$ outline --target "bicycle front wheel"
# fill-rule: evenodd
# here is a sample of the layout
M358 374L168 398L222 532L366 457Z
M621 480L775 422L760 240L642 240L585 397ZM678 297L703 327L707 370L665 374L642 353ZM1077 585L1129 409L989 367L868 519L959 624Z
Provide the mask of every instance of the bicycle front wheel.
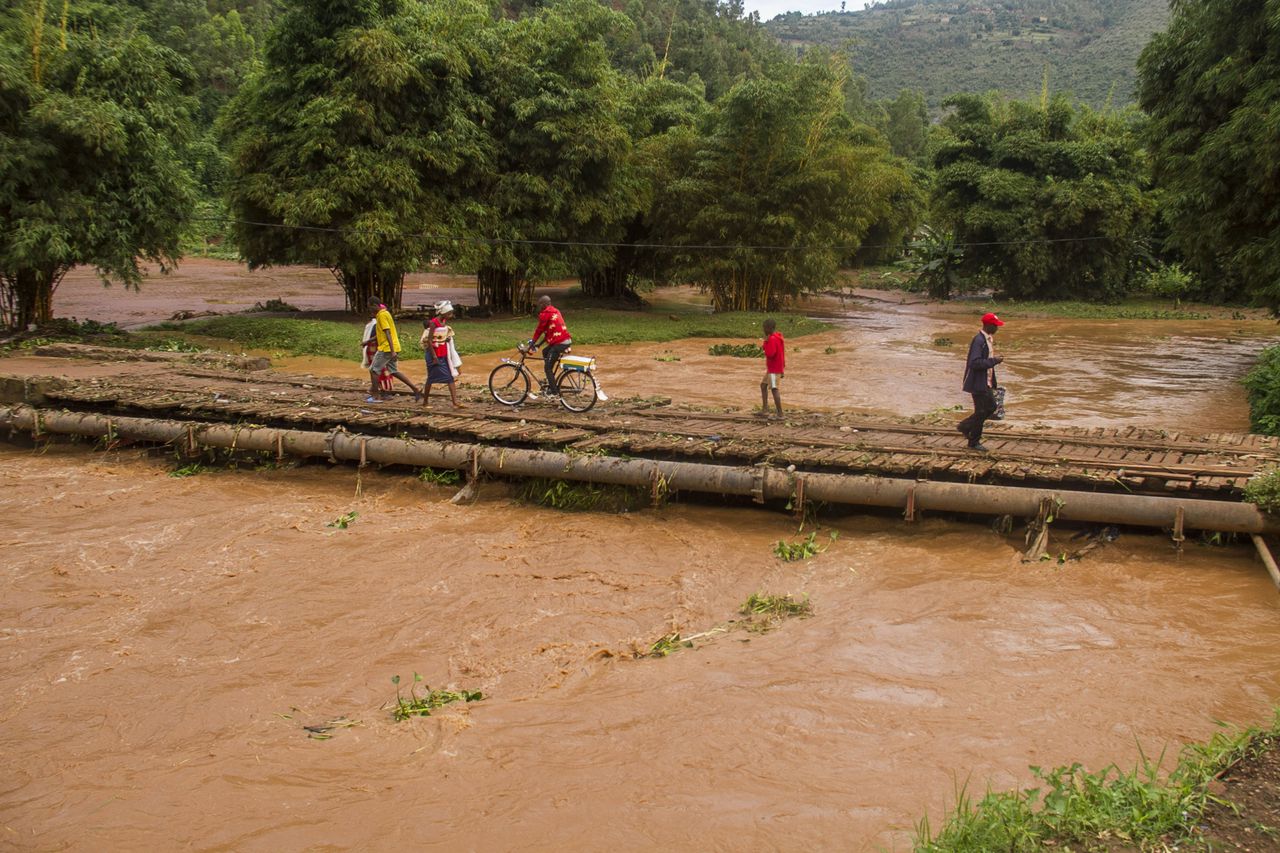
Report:
M502 404L512 406L518 405L525 400L529 392L530 386L528 374L517 366L509 363L499 365L492 370L488 379L488 386L493 399Z
M590 373L574 370L572 371L562 371L557 380L561 404L570 411L579 412L585 412L589 410L595 405L597 397L597 387L593 376Z

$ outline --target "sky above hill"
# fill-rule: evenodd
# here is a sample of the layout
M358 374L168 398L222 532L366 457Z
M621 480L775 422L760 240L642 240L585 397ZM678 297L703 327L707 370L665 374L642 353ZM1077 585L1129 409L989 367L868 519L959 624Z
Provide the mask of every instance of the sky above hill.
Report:
M840 10L840 0L748 0L744 5L744 12L758 11L762 21L767 21L780 14L792 11L797 11L807 14ZM862 10L866 4L861 0L846 0L846 11Z

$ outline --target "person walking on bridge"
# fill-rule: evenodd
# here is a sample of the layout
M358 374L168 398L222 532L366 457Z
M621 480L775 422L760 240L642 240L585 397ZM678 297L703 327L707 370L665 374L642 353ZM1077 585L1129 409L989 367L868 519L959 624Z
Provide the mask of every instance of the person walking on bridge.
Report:
M966 437L970 448L983 452L988 450L981 442L984 422L996 413L997 405L995 391L997 384L995 367L1004 360L995 353L994 336L1003 323L995 313L987 313L981 319L983 329L975 335L969 347L964 374L962 389L971 394L974 406L974 413L958 423L956 429Z
M543 353L546 381L545 390L548 396L554 395L555 391L554 369L563 354L570 348L572 341L561 312L552 305L551 297L545 294L539 298L540 311L538 324L530 341L530 346L537 347L540 338L545 337L545 345Z
M371 378L370 388L366 403L378 403L386 399L385 393L379 388L378 377L384 370L410 388L416 401L421 399L421 391L409 378L399 371L398 360L401 349L394 320L391 314L377 297L370 297L368 305L374 320L374 336L372 340L376 345L377 351L373 356L369 370Z

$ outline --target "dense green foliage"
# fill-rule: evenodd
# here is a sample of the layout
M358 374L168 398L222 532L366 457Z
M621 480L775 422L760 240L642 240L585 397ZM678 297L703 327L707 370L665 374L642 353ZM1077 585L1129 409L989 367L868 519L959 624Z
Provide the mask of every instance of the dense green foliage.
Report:
M980 4L963 0L888 0L863 11L860 0L847 4L854 10L806 16L791 12L766 23L767 30L797 51L855 42L855 68L869 79L869 96L883 100L906 88L920 90L935 109L950 95L1000 90L1016 98L1030 97L1039 91L1046 73L1054 90L1070 92L1094 108L1110 103L1123 107L1134 102L1135 61L1151 34L1163 28L1169 18L1168 0L1007 0Z
M951 230L965 250L962 272L1006 295L1030 298L1075 298L1105 300L1121 297L1132 282L1137 241L1147 233L1152 202L1144 188L1145 164L1135 115L1095 113L1086 107L1074 107L1064 97L1044 98L1037 104L960 95L947 102L955 109L939 129L934 150L934 216L937 224Z
M626 166L632 142L622 115L626 97L623 77L610 65L604 37L613 29L625 28L627 21L593 0L564 0L493 28L493 65L477 80L480 97L485 101L488 156L465 180L464 192L479 209L476 229L492 241L477 252L464 251L458 256L478 270L480 303L502 311L523 312L532 308L532 282L584 266L603 264L606 257L595 245L616 235L611 226L636 214L636 198Z
M1218 732L1207 743L1187 745L1170 772L1162 773L1161 762L1146 757L1130 772L1113 765L1091 774L1077 764L1046 771L1036 767L1030 768L1040 784L1023 790L988 793L976 804L964 789L958 791L956 807L936 833L926 818L918 825L914 848L919 853L988 853L993 850L1026 853L1048 849L1091 850L1217 849L1203 846L1201 816L1212 803L1222 803L1209 790L1216 777L1248 756L1257 756L1275 748L1280 740L1280 711L1269 728Z
M1207 286L1205 295L1218 298L1246 295L1280 310L1280 0L1177 0L1169 30L1155 37L1141 56L1141 103L1151 116L1149 142L1170 245L1182 253Z
M1280 346L1272 346L1262 352L1255 366L1244 380L1249 402L1251 430L1255 432L1270 435L1280 435Z
M263 70L250 78L228 107L224 122L231 156L230 199L237 241L251 266L288 263L320 263L330 268L344 289L349 309L360 312L374 295L398 306L404 273L419 266L444 243L436 236L461 230L464 200L455 176L473 171L488 158L481 126L486 107L467 84L491 46L484 41L488 20L484 10L466 0L426 4L412 0L308 0L291 5L269 37Z
M701 133L688 132L674 139L668 153L671 179L656 206L656 217L670 242L693 248L677 256L679 276L710 288L716 310L767 310L807 287L822 287L832 282L841 259L854 251L875 222L894 219L894 200L908 193L911 177L902 163L892 159L878 134L853 122L844 109L844 68L836 62L807 62L778 69L771 78L742 81L713 106ZM708 250L707 246L728 246L723 250Z
M51 320L53 291L72 265L93 265L103 277L135 285L141 280L140 259L166 266L176 262L183 222L195 197L183 157L193 129L190 67L180 56L141 33L100 31L91 17L46 20L43 2L8 16L0 28L0 322L10 328Z

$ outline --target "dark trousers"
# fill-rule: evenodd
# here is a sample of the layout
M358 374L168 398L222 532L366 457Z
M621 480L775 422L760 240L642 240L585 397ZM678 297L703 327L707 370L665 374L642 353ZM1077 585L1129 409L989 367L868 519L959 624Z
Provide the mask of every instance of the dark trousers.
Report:
M563 343L544 347L543 352L544 364L548 390L553 389L555 381L554 370L560 358L570 347L570 343Z
M970 447L977 445L981 440L984 422L990 418L996 411L996 401L994 391L990 388L972 394L974 406L974 413L957 424L957 429L968 437Z

